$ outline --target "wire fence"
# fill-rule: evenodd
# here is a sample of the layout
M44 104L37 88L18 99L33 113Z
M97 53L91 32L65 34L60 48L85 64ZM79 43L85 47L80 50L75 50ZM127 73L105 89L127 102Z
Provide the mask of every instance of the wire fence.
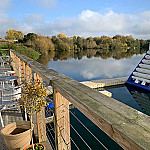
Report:
M57 108L55 109L60 109L60 107L64 107L62 108L65 109L69 111L70 121L65 117L65 112L64 114L60 119L56 121L54 113L54 109L53 107L49 108L49 104L53 103L53 97L52 97L48 100L47 105L48 105L45 109L47 119L49 117L53 117L52 121L51 122L46 124L46 128L47 136L51 145L52 145L53 150L57 149L56 148L55 142L56 144L55 137L56 136L55 134L56 130L55 125L58 129L58 137L61 137L61 141L58 145L63 143L64 144L66 145L67 149L77 149L77 150L85 148L88 149L92 150L96 146L98 146L100 149L107 150L109 149L101 142L99 138L95 136L93 132L89 129L88 128L86 122L80 120L78 114L76 115L77 114L73 111L78 111L70 102L70 108L67 107L63 104L61 105ZM61 128L59 125L60 120L64 120L69 124L71 133L67 133L69 132L64 128ZM70 137L70 142L69 144L67 139L67 141L63 138L64 132L66 137L67 135L69 139ZM83 132L80 128L84 128L84 134ZM90 139L92 139L93 144L94 143L92 146ZM87 133L88 135L88 140L86 137ZM78 123L73 123L76 122ZM78 142L79 141L81 142Z

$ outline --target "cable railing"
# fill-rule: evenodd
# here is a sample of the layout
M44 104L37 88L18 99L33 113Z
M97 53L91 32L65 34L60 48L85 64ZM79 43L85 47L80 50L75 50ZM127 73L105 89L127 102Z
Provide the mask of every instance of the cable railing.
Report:
M47 135L49 140L51 144L53 149L55 150L56 149L54 144L55 142L55 133L54 126L51 125L54 123L52 119L52 122L47 124L46 123ZM94 138L103 148L103 149L108 150L108 149L94 134L85 126L83 122L81 122L79 118L71 111L72 110L67 108L67 107L64 106L66 105L62 105L59 107L63 107L69 110L69 114L73 116L71 117L74 117L80 124L82 126L86 129L86 131L90 133ZM65 139L63 139L63 137L61 133L64 129L64 131L68 136L69 137L71 142L71 147L73 143L73 145L74 145L76 149L79 149L83 147L79 146L78 145L68 133L64 128L62 129L61 130L57 122L56 123L57 127L58 125L59 131L59 135L57 136L61 136L62 140L61 142L62 142L66 145L67 149L70 149L69 145L68 147L69 143L66 143ZM74 125L72 125L69 121L68 123L70 126L72 130L75 130L73 131L77 134L78 138L80 138L85 145L86 145L87 149L92 149L84 139L85 138L81 136L79 132L75 129ZM51 108L46 107L46 114L50 114L48 113L54 110ZM59 122L60 120L64 118L67 122L67 118L66 120L65 116L61 117L63 118L59 118L61 119L57 121ZM53 117L53 115L50 116ZM58 109L60 108L55 108ZM60 144L59 142L58 145Z
M31 79L39 79L44 81L47 85L49 93L53 95L52 99L48 99L48 107L49 103L53 103L53 108L46 107L38 119L37 124L40 124L37 135L40 141L44 141L46 136L51 144L52 149L82 149L84 146L87 149L93 149L92 144L87 141L85 137L86 133L91 134L90 135L90 138L94 139L104 150L109 149L106 145L108 144L102 142L87 126L85 122L82 122L79 116L75 115L70 108L70 104L72 105L81 112L99 128L103 131L112 139L124 149L148 149L150 146L149 140L150 134L149 126L150 120L149 116L147 116L127 106L92 89L88 87L47 67L25 56L24 56L13 50L10 50L10 55L12 59L12 65L14 70L19 78L17 83L21 83L23 79L24 80L28 81ZM77 129L77 125L71 121L75 119L86 132L83 133ZM82 144L79 144L76 139L77 136L80 140ZM44 118L41 116L47 116ZM78 135L76 135L74 139L74 134Z

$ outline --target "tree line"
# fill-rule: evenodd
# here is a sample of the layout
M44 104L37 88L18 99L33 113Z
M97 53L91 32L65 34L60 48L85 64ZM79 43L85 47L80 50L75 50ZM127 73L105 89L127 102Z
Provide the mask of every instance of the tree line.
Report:
M53 37L48 36L44 36L33 33L29 33L25 35L20 31L10 30L9 29L6 33L6 34L5 38L9 40L18 40L18 43L22 44L27 47L30 48L31 48L38 52L42 54L46 54L50 52L51 51L64 51L77 50L96 49L104 50L106 53L113 50L116 51L122 51L126 52L127 50L128 49L133 48L135 49L148 48L148 46L149 40L138 39L134 39L132 36L128 36L116 35L112 37L104 36L104 35L100 37L90 37L86 38L78 36L68 37L65 34L61 33L60 33L56 36L51 36Z

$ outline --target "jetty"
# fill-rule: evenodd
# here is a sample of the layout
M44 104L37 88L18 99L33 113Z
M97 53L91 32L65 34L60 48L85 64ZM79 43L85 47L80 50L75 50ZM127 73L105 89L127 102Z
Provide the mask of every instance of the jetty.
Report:
M110 92L106 90L105 89L105 88L117 86L124 85L128 78L129 77L120 77L116 78L102 79L87 81L80 82L80 83L93 89L99 89L99 92L105 95L110 97L112 96L111 92ZM52 86L49 86L48 89L48 93L50 90L50 93L53 93L53 89Z
M91 88L95 89L104 87L113 86L125 84L126 80L127 82L128 77L120 77L116 78L105 79L93 80L89 81L79 82Z
M78 109L82 113L113 140L124 149L126 150L130 149L135 150L139 150L143 149L147 150L150 149L150 141L149 143L150 135L150 117L122 103L99 92L92 88L106 87L115 85L119 84L120 85L125 83L127 77L111 79L105 79L97 81L89 81L80 83L41 64L36 61L29 58L19 53L14 50L10 50L10 55L12 60L11 65L17 77L19 77L16 82L21 83L25 78L27 82L32 79L38 79L42 80L47 83L47 85L52 87L53 91L53 103L54 105L53 110L54 114L53 124L48 122L49 117L47 117L45 111L49 114L51 113L51 109L46 110L44 107L40 113L35 116L35 135L39 142L47 144L47 149L67 150L72 148L72 144L76 149L80 149L77 142L73 138L70 133L71 129L75 131L81 141L88 147L86 148L92 149L89 144L84 140L85 136L82 131L81 132L75 130L76 126L75 124L74 128L70 120L70 115L74 116L74 117L90 134L93 138L93 133L89 132L88 126L84 125L75 115L69 108L69 103L72 103L74 107ZM98 139L94 137L103 148L106 149L105 143L103 143ZM87 82L91 82L88 87Z

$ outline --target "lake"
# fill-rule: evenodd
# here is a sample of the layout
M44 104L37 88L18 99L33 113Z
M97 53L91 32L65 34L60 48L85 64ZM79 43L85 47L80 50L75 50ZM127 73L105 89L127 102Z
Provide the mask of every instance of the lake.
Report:
M74 79L80 82L83 81L87 81L99 79L111 78L118 77L129 76L140 61L144 56L146 54L134 54L130 55L126 58L116 58L110 57L108 59L108 55L104 54L99 56L91 56L90 59L87 51L84 52L84 54L82 50L80 53L79 51L77 56L73 54L72 53L68 55L60 52L58 56L57 52L55 56L54 54L52 59L52 57L50 57L51 59L47 64L48 67L56 71ZM139 107L134 99L126 87L123 87L119 88L107 89L112 93L112 97L140 111L141 111L140 107Z
M48 63L48 67L56 71L72 78L80 82L82 81L86 81L99 79L110 78L116 77L129 76L138 63L144 55L134 55L130 58L124 58L117 60L113 58L104 59L100 58L90 58L90 59L85 56L83 56L81 60L72 58L68 60L62 61L60 60L56 61L52 60Z
M112 54L109 53L105 54L104 52L96 50L86 50L88 51L66 52L53 52L47 56L41 56L41 62L46 65L50 68L56 71L74 79L80 82L83 81L87 81L99 79L110 78L118 77L129 76L142 58L145 54L146 51L142 51L141 53L132 53L128 54L121 52L116 52ZM106 89L112 93L112 97L119 101L140 111L146 113L145 108L141 107L141 102L136 94L140 94L145 95L143 93L137 92L132 89L129 90L125 87L118 87L114 88ZM119 146L112 140L103 132L89 120L79 111L75 108L70 111L75 114L90 130L108 149L113 150L118 150L123 149ZM75 127L76 130L80 132L84 139L89 145L92 149L97 150L105 149L93 138L91 136L71 114L70 115L71 124ZM83 143L83 141L78 139L78 136L71 127L71 136L76 143L78 143L79 148L84 150L89 148ZM72 149L77 149L72 142ZM148 100L149 102L149 98L147 95L145 96Z

